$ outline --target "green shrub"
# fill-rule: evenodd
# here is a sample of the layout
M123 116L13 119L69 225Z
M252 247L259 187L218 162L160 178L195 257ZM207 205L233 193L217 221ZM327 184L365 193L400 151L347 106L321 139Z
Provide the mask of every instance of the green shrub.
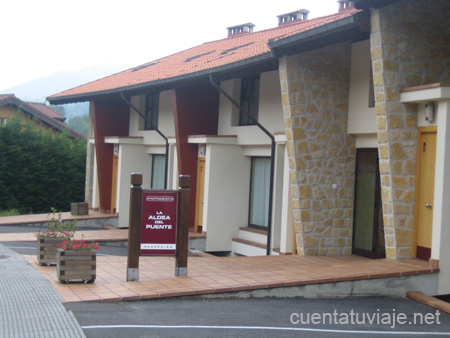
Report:
M69 211L71 202L84 200L86 145L84 140L74 140L62 133L53 134L35 123L30 123L25 126L21 125L19 113L17 118L0 128L0 192L0 210L7 210L16 209L20 211L24 210L34 213L46 213L49 205L59 210Z

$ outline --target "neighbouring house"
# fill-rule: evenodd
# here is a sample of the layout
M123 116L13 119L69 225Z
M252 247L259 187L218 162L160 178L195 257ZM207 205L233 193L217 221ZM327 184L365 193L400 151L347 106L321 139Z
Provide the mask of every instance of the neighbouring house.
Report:
M437 294L450 293L450 177L450 2L443 0L340 0L338 13L308 20L308 11L302 10L278 16L278 27L256 32L252 23L228 27L228 36L51 96L47 99L54 104L89 101L91 126L87 169L92 178L87 194L92 208L119 213L119 227L128 227L130 175L133 171L143 173L145 187L175 189L178 173L192 176L190 223L192 230L206 232L206 251L222 251L245 255L285 254L314 255L361 255L374 258L400 259L414 257L432 260L441 267L435 287Z
M27 124L31 120L38 122L46 129L56 133L57 132L65 132L70 137L76 139L86 139L83 135L68 127L64 122L66 118L55 110L43 103L26 102L19 99L13 94L0 94L0 126L5 126L9 119L13 119L19 111L22 113L22 120L23 124Z

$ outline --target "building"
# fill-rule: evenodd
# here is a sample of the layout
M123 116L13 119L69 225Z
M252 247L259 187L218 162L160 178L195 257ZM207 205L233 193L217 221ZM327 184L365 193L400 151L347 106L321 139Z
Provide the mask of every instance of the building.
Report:
M255 32L252 24L228 27L228 38L204 44L49 97L52 104L91 101L92 139L92 160L89 165L93 175L92 207L119 213L119 226L127 227L130 177L132 172L144 173L144 186L176 188L177 174L192 175L190 225L194 230L206 232L206 251L231 251L237 254L361 255L395 260L414 257L439 261L441 270L436 291L441 294L450 292L450 249L446 244L450 236L450 178L449 126L450 73L449 2L442 0L340 0L337 14L308 20L308 11L302 10L278 16L278 28Z
M9 119L13 119L16 115L18 111L22 112L22 118L23 124L27 124L31 120L38 122L45 128L54 132L66 132L69 137L76 139L85 139L85 137L63 123L67 118L43 103L26 102L19 99L13 94L0 94L0 126L5 126Z

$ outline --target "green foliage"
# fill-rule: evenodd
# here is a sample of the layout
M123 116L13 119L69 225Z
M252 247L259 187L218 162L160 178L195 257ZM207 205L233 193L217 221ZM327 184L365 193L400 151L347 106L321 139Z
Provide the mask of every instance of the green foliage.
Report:
M70 128L74 130L87 137L88 131L88 115L86 114L84 115L78 115L73 117L69 119L67 123Z
M61 114L61 115L66 116L66 111L64 106L60 105L49 105L50 108L56 111Z
M21 215L21 212L19 210L15 209L10 209L12 210L0 210L0 217L13 216Z
M43 213L48 211L49 206L65 211L70 209L71 202L84 200L86 142L74 140L62 134L53 135L49 132L42 129L36 131L36 124L28 123L25 127L21 123L19 113L16 118L11 121L4 127L0 128L0 192L0 210L16 209L22 212Z
M76 226L77 220L63 222L60 210L58 213L57 209L52 207L51 209L51 213L48 213L48 230L44 232L40 230L33 234L37 237L42 238L64 238L73 239L74 235L76 231Z

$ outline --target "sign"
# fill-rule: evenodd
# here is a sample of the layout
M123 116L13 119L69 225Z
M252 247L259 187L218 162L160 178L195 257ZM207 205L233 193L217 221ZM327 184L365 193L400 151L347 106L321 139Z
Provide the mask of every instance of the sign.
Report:
M142 198L142 221L141 234L140 255L176 255L176 229L177 221L178 195L178 191L158 190L144 190Z

